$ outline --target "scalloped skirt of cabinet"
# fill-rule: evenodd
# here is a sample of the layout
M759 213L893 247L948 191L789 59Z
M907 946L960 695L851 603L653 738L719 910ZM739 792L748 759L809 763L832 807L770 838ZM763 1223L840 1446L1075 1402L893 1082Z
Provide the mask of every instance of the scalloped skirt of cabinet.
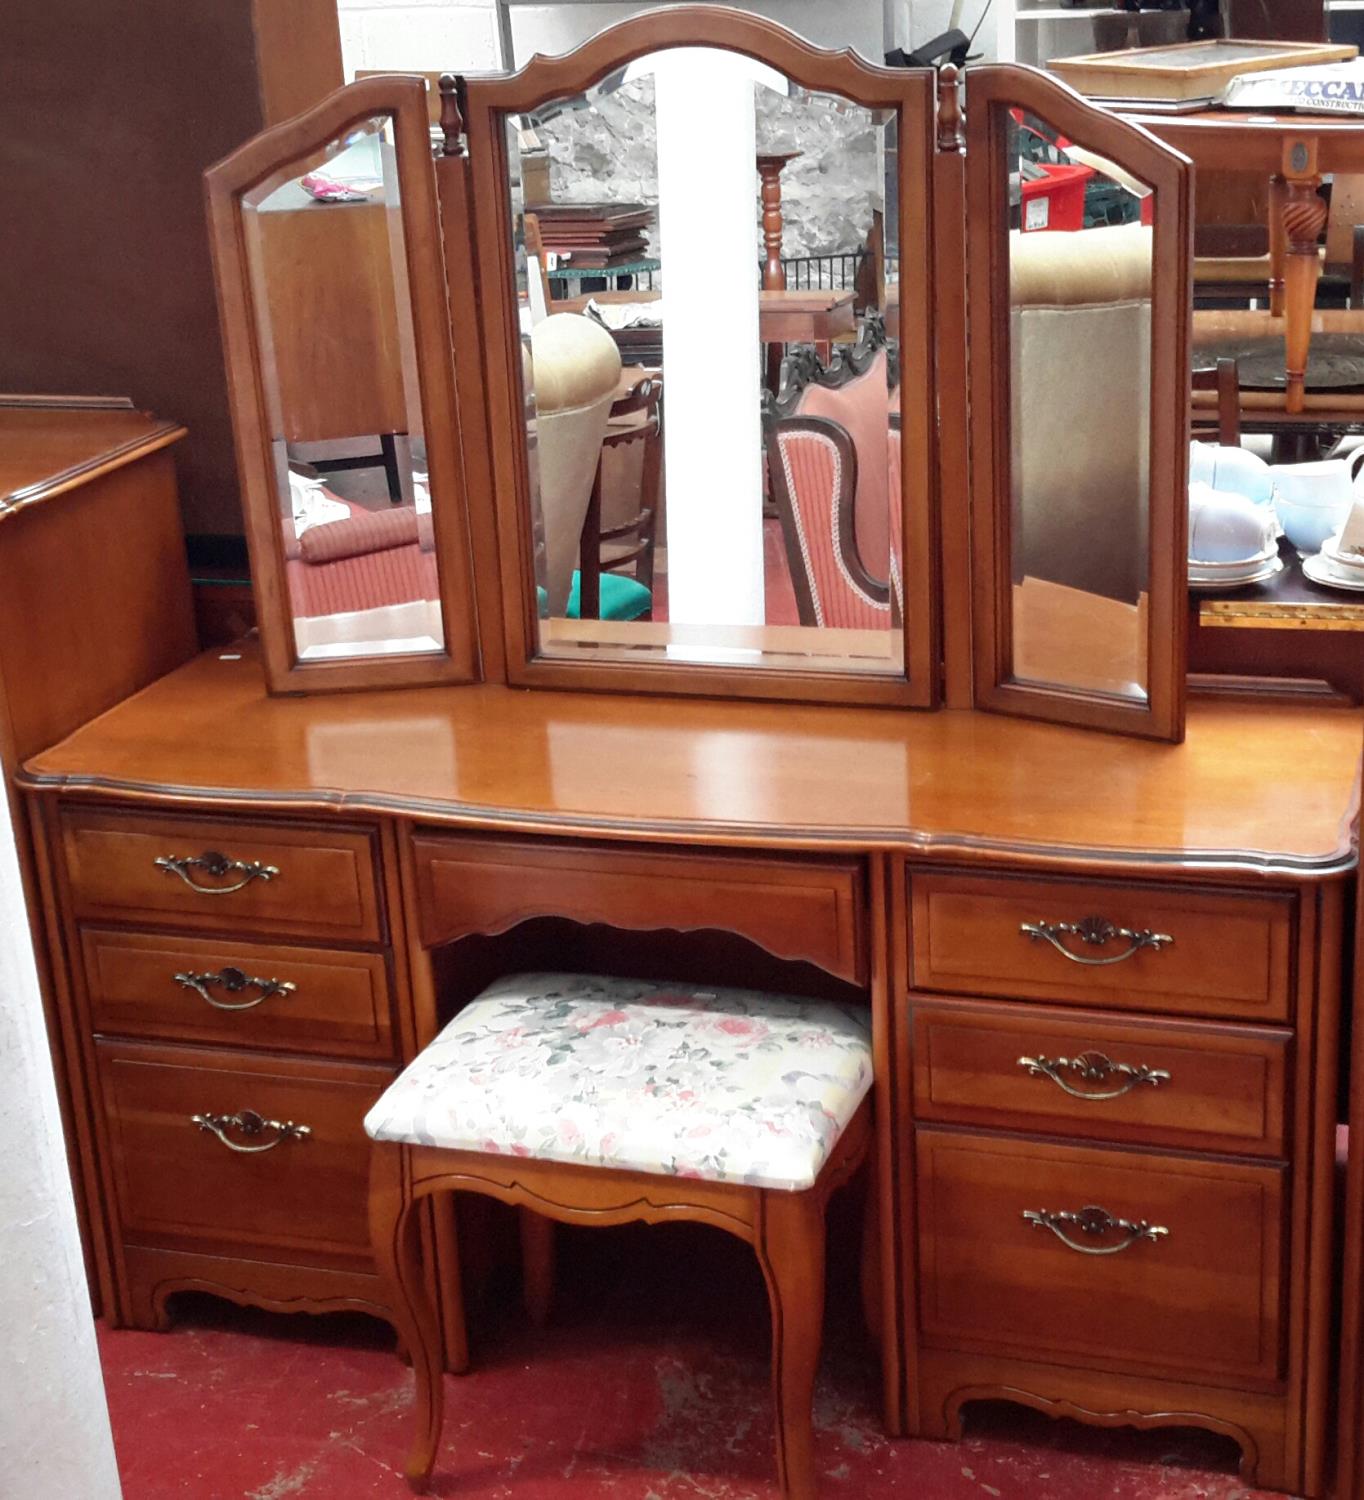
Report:
M937 1346L1250 1389L1272 1389L1282 1373L1282 1277L1285 1171L1282 1166L1059 1144L925 1127L917 1132L918 1181L919 1315L924 1341Z
M172 1046L100 1041L97 1050L108 1147L122 1241L132 1244L288 1261L303 1256L309 1264L368 1270L371 1264L367 1218L369 1145L362 1117L393 1076L392 1068Z

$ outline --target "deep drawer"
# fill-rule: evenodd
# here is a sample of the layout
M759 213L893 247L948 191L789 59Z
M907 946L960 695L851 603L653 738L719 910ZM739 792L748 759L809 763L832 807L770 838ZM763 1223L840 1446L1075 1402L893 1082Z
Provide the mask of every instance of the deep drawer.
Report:
M362 1118L392 1076L392 1069L369 1065L333 1064L167 1046L98 1042L98 1064L121 1232L125 1240L173 1248L199 1244L222 1253L308 1254L345 1264L369 1264L367 1196L369 1149ZM306 1127L306 1135L278 1127ZM216 1123L226 1141L208 1127Z
M925 1337L942 1345L1115 1369L1256 1385L1280 1376L1283 1168L1266 1164L1226 1163L1097 1148L1069 1147L925 1127L917 1133L920 1321ZM1058 1233L1027 1215L1082 1214L1089 1224L1057 1222ZM1100 1213L1128 1224L1097 1233ZM1138 1226L1168 1231L1149 1238Z
M1166 1146L1270 1156L1285 1156L1285 1120L1290 1034L1280 1029L1144 1019L1117 1020L1086 1011L1071 1012L1014 1003L930 1001L911 995L915 1119Z
M379 941L381 930L372 838L368 833L233 820L183 818L67 809L62 815L62 838L75 912L86 919L166 924L183 927L244 929L363 942Z
M1290 1015L1293 903L1291 895L1254 895L1118 883L911 872L912 988L955 993L1055 1000L1282 1022Z
M81 934L85 973L94 1027L98 1032L249 1047L315 1049L338 1054L387 1059L392 1055L391 1007L385 959L376 954L160 936L86 927Z
M491 839L432 833L417 836L413 842L419 885L423 943L430 946L477 932L503 932L527 917L552 916L631 929L719 930L741 934L779 957L806 960L846 979L862 982L867 966L863 927L865 903L861 867L855 860L790 860L734 853L724 855Z

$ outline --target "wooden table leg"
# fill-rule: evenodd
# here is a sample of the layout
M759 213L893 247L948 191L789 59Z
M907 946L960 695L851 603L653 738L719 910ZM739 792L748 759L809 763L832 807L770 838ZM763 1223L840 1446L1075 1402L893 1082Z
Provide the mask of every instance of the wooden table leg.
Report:
M1320 186L1315 140L1288 138L1284 144L1285 199L1281 219L1286 246L1284 269L1285 360L1287 377L1286 412L1292 415L1304 409L1305 379L1310 350L1312 318L1321 266L1317 241L1327 220L1328 208L1316 189Z

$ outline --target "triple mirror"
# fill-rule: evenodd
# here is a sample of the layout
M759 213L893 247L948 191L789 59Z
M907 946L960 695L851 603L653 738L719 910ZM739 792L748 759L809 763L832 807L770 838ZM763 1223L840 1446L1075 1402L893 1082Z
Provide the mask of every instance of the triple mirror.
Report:
M443 266L433 231L435 199L424 85L415 79L378 79L359 84L253 142L207 174L229 358L240 349L232 393L259 608L283 627L263 632L272 687L290 689L321 677L332 686L470 678L475 675L472 588L463 536L464 499L459 450L445 403L453 398Z
M503 544L519 539L505 576L509 671L523 682L577 682L586 668L600 681L689 691L928 704L933 697L930 529L927 169L930 163L932 75L871 68L847 56L816 55L770 23L718 11L677 46L678 25L661 13L626 24L566 59L538 59L513 79L468 81L465 98L479 230L490 353L495 425L513 435L497 474Z

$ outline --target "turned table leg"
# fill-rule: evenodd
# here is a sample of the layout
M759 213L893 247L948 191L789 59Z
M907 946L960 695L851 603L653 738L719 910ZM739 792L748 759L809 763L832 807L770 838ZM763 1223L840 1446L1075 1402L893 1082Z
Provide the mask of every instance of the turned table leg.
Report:
M1286 411L1291 415L1304 409L1306 372L1310 351L1312 318L1321 266L1317 242L1327 219L1327 206L1317 192L1320 182L1315 141L1289 139L1284 145L1286 186L1281 220L1286 247L1284 266L1284 326L1286 375Z

